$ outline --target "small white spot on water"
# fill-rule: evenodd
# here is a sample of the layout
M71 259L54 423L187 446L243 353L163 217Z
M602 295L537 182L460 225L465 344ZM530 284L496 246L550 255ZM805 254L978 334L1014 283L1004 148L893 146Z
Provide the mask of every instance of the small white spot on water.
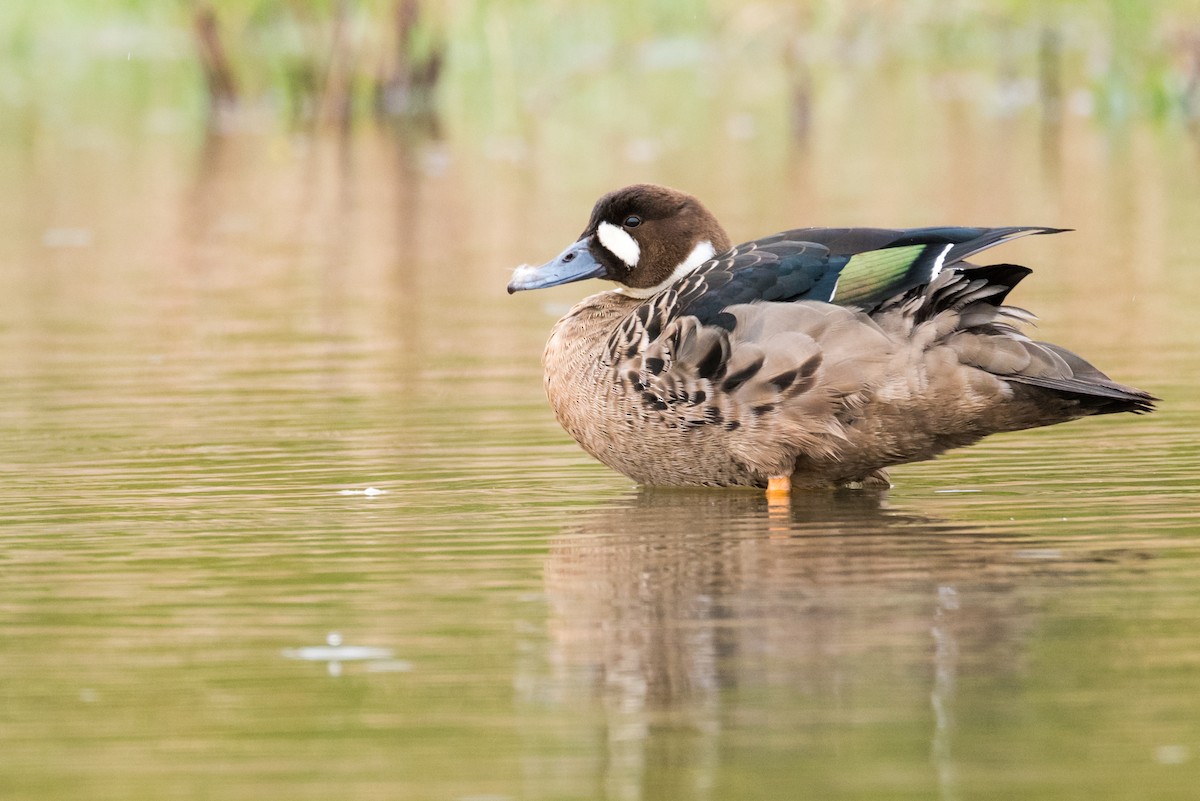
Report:
M1169 745L1163 745L1156 748L1154 756L1156 762L1165 765L1177 765L1185 763L1190 760L1190 751L1185 745L1171 744Z
M413 668L413 664L407 660L391 659L393 660L373 661L366 663L365 667L367 671L380 673L387 672L410 672Z
M331 632L327 636L325 645L285 649L281 653L286 658L304 661L325 662L330 676L341 676L344 662L366 662L368 668L382 672L397 672L412 669L409 663L394 659L392 649L388 648L369 646L344 645L342 635L338 632Z
M1015 558L1029 560L1056 560L1062 558L1062 552L1058 549L1023 549L1015 552Z
M287 658L308 661L361 661L391 658L393 651L387 648L367 646L343 645L334 646L310 646L291 649L285 649L282 653Z
M384 494L387 494L387 491L373 487L368 487L364 489L354 489L340 490L337 494L345 496L351 496L358 495L372 497Z
M939 490L934 490L935 494L953 494L976 493L983 492L979 489L937 489Z
M91 230L86 228L47 228L43 234L42 241L44 246L50 248L86 248L93 244L93 235Z

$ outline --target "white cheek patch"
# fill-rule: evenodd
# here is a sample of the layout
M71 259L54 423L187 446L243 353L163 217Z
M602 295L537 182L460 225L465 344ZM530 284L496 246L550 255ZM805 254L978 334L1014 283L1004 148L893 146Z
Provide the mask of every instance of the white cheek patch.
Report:
M618 293L637 298L648 298L667 288L684 277L690 274L715 255L715 249L710 241L704 240L696 245L685 259L677 265L669 277L655 286L644 288L637 288L622 286L615 289Z
M600 222L597 232L600 243L610 252L631 268L636 267L640 256L640 248L637 242L628 232L617 226L607 222Z

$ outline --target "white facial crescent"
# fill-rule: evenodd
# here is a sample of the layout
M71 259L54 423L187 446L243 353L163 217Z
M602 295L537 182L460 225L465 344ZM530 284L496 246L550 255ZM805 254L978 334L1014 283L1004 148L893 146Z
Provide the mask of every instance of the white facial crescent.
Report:
M622 228L607 222L600 222L597 233L601 245L627 265L631 269L637 266L640 255L640 248L636 240L626 231Z

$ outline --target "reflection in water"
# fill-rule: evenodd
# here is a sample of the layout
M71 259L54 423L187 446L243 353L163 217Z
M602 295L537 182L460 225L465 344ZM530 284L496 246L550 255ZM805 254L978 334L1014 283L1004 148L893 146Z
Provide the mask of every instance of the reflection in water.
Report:
M1017 555L1004 541L941 522L890 509L883 493L851 492L797 496L782 519L757 493L642 490L568 529L553 542L545 573L554 678L565 697L592 699L602 706L606 740L602 767L611 793L616 798L712 797L723 749L737 746L741 728L786 732L797 754L834 756L837 742L824 742L813 725L821 721L838 726L876 725L903 709L898 725L924 746L933 759L932 778L944 798L954 798L953 732L956 684L960 668L1005 672L1015 664L1028 621L1009 579ZM800 714L782 711L785 698ZM650 791L670 786L677 795Z
M934 685L931 695L935 724L931 750L942 798L947 800L956 798L955 785L955 771L952 758L951 745L953 725L953 706L958 660L958 649L953 630L953 615L960 609L956 590L952 586L945 585L938 587L938 604L935 610L932 632L935 645L934 660Z

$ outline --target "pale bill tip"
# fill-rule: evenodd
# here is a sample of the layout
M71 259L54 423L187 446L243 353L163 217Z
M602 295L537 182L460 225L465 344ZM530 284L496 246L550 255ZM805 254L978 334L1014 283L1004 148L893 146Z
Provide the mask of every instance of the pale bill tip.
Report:
M537 271L537 266L525 263L523 263L514 268L511 279L513 281L528 279L533 274Z
M514 268L509 282L507 286L508 293L511 294L516 291L529 288L530 283L534 281L538 278L539 266L523 263Z

